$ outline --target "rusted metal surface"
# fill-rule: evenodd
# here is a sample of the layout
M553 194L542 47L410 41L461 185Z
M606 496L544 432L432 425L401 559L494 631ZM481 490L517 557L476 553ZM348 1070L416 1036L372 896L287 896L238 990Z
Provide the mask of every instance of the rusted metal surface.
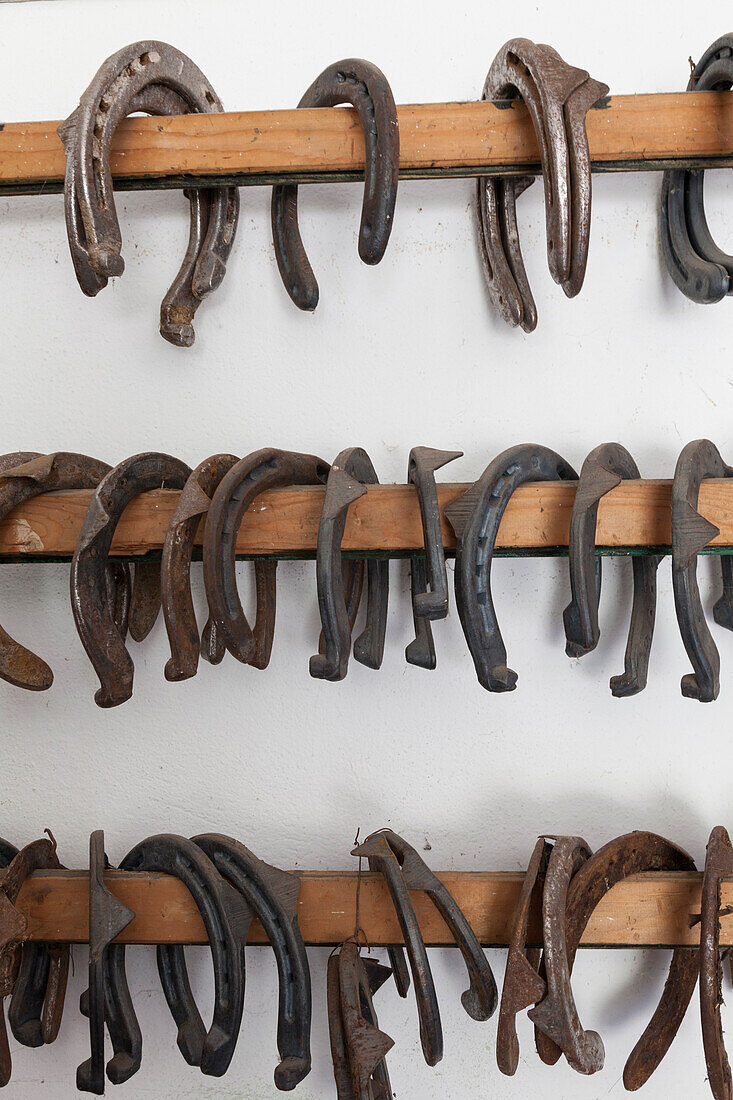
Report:
M559 454L541 445L527 444L507 449L493 460L475 484L462 496L446 507L444 511L457 536L455 579L455 597L461 623L474 663L479 683L487 690L499 692L511 691L516 687L517 675L507 664L507 656L493 604L490 583L491 560L501 519L515 488L527 482L562 480L577 480L578 474Z
M416 447L409 452L407 481L416 487L420 510L425 552L411 557L411 597L415 638L406 646L405 655L407 663L430 670L436 668L436 656L430 621L445 618L448 612L448 585L435 478L435 471L464 454L458 451L443 451L425 447Z
M106 286L109 278L123 274L122 239L115 208L109 159L112 136L120 121L129 114L139 112L160 115L221 112L223 106L202 72L188 57L164 42L142 41L123 48L105 61L80 99L80 105L58 129L66 151L65 208L71 257L82 292L92 297ZM200 301L221 285L236 231L240 199L235 187L188 192L191 208L189 245L182 266L161 306L161 336L180 347L194 343L193 316Z
M192 838L209 858L226 881L238 891L263 925L277 962L279 983L277 1043L281 1061L274 1073L276 1087L283 1091L292 1090L311 1070L310 1037L312 1007L309 965L297 919L297 905L300 888L300 876L280 870L262 861L237 840L218 834L205 834Z
M354 642L354 658L371 668L379 668L383 659L389 586L389 562L381 560L360 563L348 570L341 558L341 546L349 505L367 492L365 485L378 483L377 475L367 453L360 447L346 449L339 453L329 471L323 506L319 522L316 573L319 610L322 628L318 653L310 658L310 675L316 678L339 682L347 675L353 625L355 621L365 572L367 585L367 612L365 629Z
M364 134L365 146L365 186L358 243L359 255L364 263L375 265L382 259L391 234L399 175L399 135L397 113L390 86L385 76L375 65L360 59L345 59L326 68L307 90L298 104L298 108L335 106L342 103L350 103L356 108ZM282 281L291 299L301 310L314 311L319 301L319 288L303 245L298 226L298 184L277 184L272 191L271 218L275 254Z
M104 991L106 954L110 944L135 917L135 913L116 898L107 888L104 881L104 873L109 865L104 849L104 834L100 829L90 835L89 918L89 982L87 990L81 995L81 1013L89 1019L91 1056L77 1067L76 1079L77 1089L100 1095L104 1094Z
M204 575L211 625L229 652L243 663L250 664L263 659L265 646L259 645L248 622L237 591L236 574L236 544L237 534L247 509L260 493L277 486L300 484L325 484L330 465L316 456L267 448L253 453L240 460L225 474L214 493L208 513L204 536ZM263 597L268 591L271 598L267 611L274 621L274 569L263 577Z
M619 443L607 443L595 448L584 461L572 510L569 539L569 564L572 598L563 615L567 656L580 657L596 648L600 635L598 608L600 593L600 560L594 555L598 506L601 498L623 480L640 478L638 467L629 452ZM656 574L661 557L654 555L633 557L633 605L625 656L625 669L622 675L612 677L610 683L612 693L616 698L635 695L646 687L648 666L656 613Z
M158 950L158 968L166 1000L178 1027L178 1046L188 1064L198 1066L205 1075L221 1076L229 1066L238 1038L244 1002L244 944L252 913L241 895L222 878L210 860L194 842L178 836L163 834L146 839L131 850L119 866L122 870L157 871L174 875L184 882L199 909L207 931L213 963L215 984L213 1017L210 1029L206 1030L194 1000L187 974L183 948L178 945L159 945ZM129 994L125 968L125 946L113 943L108 952L108 981L113 999L131 1014L138 1037L139 1030ZM121 1083L138 1071L143 1047L140 1041L133 1048L117 1052L107 1067L107 1075L112 1083Z
M733 876L733 850L727 830L720 825L712 830L708 841L702 889L700 939L700 1004L702 1032L708 1080L715 1100L731 1100L733 1089L730 1066L726 1050L721 1017L723 969L723 957L720 950L721 884L723 878Z
M664 258L670 276L685 296L698 303L715 303L733 292L733 257L722 250L713 239L706 219L704 203L704 169L678 169L664 171L661 195L660 234ZM733 86L733 35L726 34L714 42L704 53L693 70L687 86L687 91L728 90Z
M590 157L585 122L587 111L609 91L607 85L590 78L588 72L566 64L554 48L518 37L505 43L494 60L485 81L482 98L492 100L521 99L527 107L538 141L544 182L548 265L553 278L570 298L578 294L582 286L587 262L590 229L591 197ZM531 175L510 180L484 175L477 180L479 242L490 299L504 320L529 332L536 328L537 314L523 262L516 221L516 198L534 181Z
M680 681L683 696L706 702L716 699L719 692L720 657L705 618L697 581L697 555L719 533L719 529L703 517L697 509L700 484L704 478L733 477L733 469L724 463L718 450L711 441L703 439L686 444L678 458L672 487L672 580L677 620L684 645L693 668L693 673L684 675ZM714 606L713 613L716 624L733 630L733 558L722 554L719 559L724 591Z
M118 705L132 696L134 665L114 620L106 595L106 565L115 529L126 506L136 495L154 488L171 488L182 489L191 471L184 462L164 454L148 452L127 458L107 474L98 485L91 499L72 561L70 581L72 609L79 636L100 680L101 687L95 694L96 705L107 708Z
M512 1075L516 1072L519 1060L519 1044L516 1029L515 1018L518 1013L541 1001L546 991L546 983L538 974L541 952L536 948L528 948L526 944L530 914L534 906L540 908L548 862L553 847L543 838L539 838L532 853L523 884L513 923L499 1010L496 1045L497 1064L502 1074Z
M350 941L342 945L333 957L333 971L337 971L333 989L329 986L329 1021L338 1014L343 1055L340 1061L341 1074L334 1069L339 1100L391 1100L392 1094L385 1056L394 1045L393 1040L379 1028L372 997L391 976L391 970L368 957L361 957L359 945ZM336 992L339 1000L334 1003Z

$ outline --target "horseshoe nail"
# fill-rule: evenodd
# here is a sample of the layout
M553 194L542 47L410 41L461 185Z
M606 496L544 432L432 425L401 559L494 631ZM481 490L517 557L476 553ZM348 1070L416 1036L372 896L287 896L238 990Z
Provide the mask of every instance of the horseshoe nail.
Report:
M396 108L390 87L383 73L371 63L357 59L346 59L333 64L323 71L301 98L298 108L327 107L349 102L357 109L364 136L365 148L365 186L359 237L359 254L363 262L372 265L379 263L385 253L392 227L397 192L399 168L399 134ZM301 310L314 311L319 301L319 288L304 248L298 226L298 184L279 184L272 189L271 216L275 255L282 280L291 299Z
M595 555L595 541L599 500L624 479L638 479L640 475L637 465L627 450L618 443L608 443L595 448L587 457L582 467L570 521L569 561L572 598L563 615L567 656L580 657L596 648L600 635L598 617L600 562ZM611 679L612 694L617 697L634 695L646 687L649 657L653 636L656 606L656 574L661 557L651 555L632 558L634 590L631 620L626 650L624 674Z
M236 541L238 531L247 510L259 495L269 489L281 486L325 483L329 468L328 464L314 456L268 448L256 452L240 460L224 475L212 498L204 533L204 577L212 627L230 653L243 663L252 664L258 657L258 646L239 599L236 580ZM263 576L272 582L272 600L269 612L274 618L274 567L270 567Z
M500 522L510 498L518 486L527 482L578 479L575 470L556 452L535 444L526 444L507 449L491 462L479 479L466 493L443 510L457 536L455 579L455 597L463 630L474 662L479 683L487 690L501 692L514 690L518 675L507 666L507 656L493 604L490 583L491 564Z
M723 973L723 962L720 951L720 925L722 880L733 875L733 850L727 830L721 826L713 828L708 842L702 889L700 939L700 1005L703 1041L708 1079L715 1100L731 1100L733 1089L730 1067L726 1051L720 1010L723 1003L722 985Z
M733 469L724 463L717 448L708 440L697 440L684 447L677 461L672 490L672 580L677 618L683 642L694 671L681 677L682 695L705 703L718 697L720 657L705 619L697 581L697 554L720 533L718 528L703 517L698 510L698 495L703 478L733 477ZM723 593L714 606L713 615L717 624L733 630L733 563L728 555L720 555L719 560L723 583Z
M463 452L438 450L424 447L416 447L411 450L408 462L407 482L415 485L419 502L425 552L411 557L411 597L415 638L406 648L405 656L408 663L428 669L437 667L430 620L445 618L448 612L448 584L434 471L462 456Z
M161 488L182 489L191 471L189 467L179 460L163 454L148 452L126 459L103 477L92 495L72 561L70 582L72 610L81 641L100 680L101 688L94 694L97 705L105 708L118 705L131 697L134 671L133 663L112 617L108 601L102 597L106 591L105 570L116 527L125 508L132 499L143 492Z

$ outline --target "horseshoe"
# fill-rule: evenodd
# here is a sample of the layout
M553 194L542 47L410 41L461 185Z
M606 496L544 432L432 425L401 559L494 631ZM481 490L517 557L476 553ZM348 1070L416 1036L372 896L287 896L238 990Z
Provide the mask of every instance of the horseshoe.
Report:
M386 1062L386 1055L395 1042L379 1028L372 997L391 975L390 969L369 958L362 958L355 942L347 941L329 958L327 972L327 997L330 1040L338 1100L390 1100L392 1094Z
M310 658L310 676L331 681L340 681L347 675L352 631L358 608L361 580L352 575L351 600L345 596L344 571L341 555L341 547L349 505L367 492L366 485L378 483L377 475L367 453L362 448L354 447L340 452L330 469L319 525L316 570L319 608L322 630L319 652ZM366 564L367 586L367 619L364 631L354 642L354 659L371 668L379 669L383 658L389 587L389 564L388 560L370 559ZM359 584L359 593L354 593L353 584Z
M104 882L104 872L109 866L104 847L104 835L102 829L90 834L89 958L89 982L87 990L81 995L80 1010L89 1021L91 1057L77 1067L76 1080L78 1090L104 1095L104 983L106 954L111 943L135 918L135 913L122 903L109 891Z
M569 560L572 598L563 615L566 638L566 653L571 657L580 657L596 648L599 639L598 606L600 594L597 584L599 565L595 556L595 540L599 500L624 479L637 480L640 476L637 465L627 450L618 443L608 443L595 448L587 457L582 467L570 521ZM653 636L656 607L656 576L661 557L651 555L632 557L634 593L631 619L625 655L625 670L623 675L612 677L610 683L612 694L616 697L632 696L646 687L649 657Z
M430 670L436 668L436 658L430 620L445 618L448 612L448 584L434 471L463 456L463 452L436 450L432 448L416 447L409 453L407 481L416 487L420 510L425 552L411 557L411 597L415 638L405 649L407 663Z
M72 610L79 635L102 685L95 695L96 705L107 708L118 705L132 696L134 665L111 615L108 602L101 598L104 590L105 568L117 524L127 504L140 493L161 488L183 488L191 470L186 464L168 455L148 451L125 460L104 476L92 495L72 561L70 582Z
M237 533L247 511L257 496L271 488L296 484L324 484L330 465L315 456L267 448L255 452L240 460L224 475L212 497L204 533L204 577L212 630L235 658L243 663L254 664L258 657L257 640L248 622L238 596L235 570ZM273 583L271 613L274 618L274 568L271 572ZM264 667L261 658L258 667Z
M552 47L520 38L507 41L494 59L483 88L482 99L522 99L529 113L539 146L545 194L548 263L553 278L570 298L578 294L583 284L588 254L591 206L591 171L585 119L588 110L609 91L607 85L590 78L587 71L567 65ZM487 175L477 179L479 241L489 297L504 320L529 332L536 328L537 315L523 262L516 220L516 199L533 181L533 176L521 176L509 181Z
M167 1002L178 1026L178 1046L188 1064L198 1066L205 1075L220 1076L226 1072L234 1052L241 1022L244 998L244 943L252 915L241 897L218 873L213 865L197 845L183 837L161 834L140 842L122 861L120 869L130 871L154 871L174 875L186 885L202 917L209 941L215 977L215 1001L211 1028L207 1033L194 1003L194 1016L186 1015L186 997L190 995L185 969L167 965L184 949L179 945L158 945L158 968ZM131 1002L126 976L124 944L113 944L108 950L108 991L105 997L105 1013L110 995L116 1003L128 1006L139 1037L139 1028ZM107 1067L107 1076L115 1085L128 1080L141 1066L142 1041L130 1048L118 1050L114 1038L115 1054ZM184 997L179 984L182 980L186 986Z
M121 119L140 110L152 114L217 113L224 108L198 66L174 47L158 41L142 41L123 48L103 63L76 109L58 129L66 150L65 210L72 260L83 292L92 297L107 284L108 277L121 275L125 269L121 254L122 238L115 208L109 158L112 137ZM235 235L240 201L236 188L204 189L202 198L191 193L191 226L189 246L181 268L163 303L161 311L161 335L178 346L190 346L194 340L192 322L197 303L221 285Z
M365 186L358 245L360 257L365 264L378 264L385 253L392 227L399 175L399 135L397 113L391 89L383 73L371 63L358 59L346 59L331 65L321 73L301 98L298 108L327 107L349 102L356 108L364 135L365 149ZM301 310L314 311L319 301L319 288L303 245L298 226L298 184L277 184L272 191L271 216L275 255L282 280L291 299Z
M700 1005L703 1040L708 1080L715 1100L731 1100L733 1089L730 1067L726 1051L720 1011L723 1002L722 987L723 970L720 949L721 888L723 879L733 874L733 850L727 830L721 826L713 828L708 842L702 890L700 940Z
M519 1046L514 1018L519 1012L541 1001L546 993L546 983L538 973L541 955L540 949L526 947L530 910L541 901L547 869L552 847L543 837L537 841L524 878L512 929L499 1012L496 1045L497 1065L503 1074L511 1076L516 1073L519 1060Z
M660 208L660 221L662 249L668 272L679 289L691 300L703 304L715 303L732 292L733 258L718 247L709 230L704 208L704 169L672 169L664 171ZM733 35L727 34L716 40L705 52L690 76L686 91L729 90L733 85Z
M472 487L443 510L457 536L455 579L455 597L462 626L474 663L479 682L487 690L501 692L515 690L518 675L507 666L507 656L493 604L490 583L492 556L501 519L512 495L518 486L527 482L578 479L575 470L555 452L534 443L509 448L494 459Z
M703 517L698 510L699 489L704 478L733 477L733 468L725 465L716 447L708 440L697 440L684 447L677 461L672 490L672 579L677 618L683 642L694 671L681 677L682 695L705 703L718 697L720 661L719 654L705 619L696 576L698 553L720 533L718 528ZM724 591L712 609L716 624L733 630L733 561L725 554L719 557Z

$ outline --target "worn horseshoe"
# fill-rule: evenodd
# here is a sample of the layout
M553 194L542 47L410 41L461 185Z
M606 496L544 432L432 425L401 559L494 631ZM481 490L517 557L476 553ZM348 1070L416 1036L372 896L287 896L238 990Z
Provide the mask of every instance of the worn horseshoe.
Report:
M700 1005L703 1041L708 1079L715 1100L731 1100L733 1089L730 1067L726 1051L720 1010L723 1003L722 986L723 970L720 948L721 887L723 879L733 875L733 850L727 830L721 826L713 828L708 842L702 888L700 938Z
M96 705L107 708L118 705L132 696L134 665L113 619L108 602L103 596L106 590L105 569L117 524L126 506L133 498L146 491L163 488L182 489L191 471L185 463L168 455L149 452L127 458L107 474L100 482L92 495L72 561L70 583L72 609L79 636L100 680L101 686L95 695Z
M600 593L597 584L599 564L594 553L599 500L623 480L640 478L638 467L629 452L618 443L608 443L595 448L588 456L582 466L570 521L569 548L569 564L572 598L563 615L566 638L566 653L571 657L581 657L596 648L599 638L598 605ZM632 696L646 687L649 657L653 636L656 607L656 575L661 558L655 555L643 556L633 556L633 605L626 649L624 674L610 678L611 692L616 697Z
M356 108L364 135L365 149L365 186L358 246L362 262L372 265L379 263L385 253L392 227L399 175L399 134L396 108L390 87L383 73L371 63L358 59L346 59L332 65L323 71L301 98L298 108L327 107L349 102ZM282 280L291 299L301 310L314 311L319 301L319 288L303 245L298 226L298 184L277 184L272 191L271 216L275 255Z
M79 106L58 129L66 150L65 210L72 258L81 288L91 297L105 286L108 279L125 271L121 253L122 238L115 208L109 158L112 136L122 118L139 110L152 114L217 113L223 106L199 68L181 52L163 42L145 41L129 45L106 60L81 98ZM236 230L239 202L237 188L205 189L202 199L191 194L191 230L189 246L182 266L162 305L160 334L179 346L190 346L194 339L192 321L197 303L221 284Z
M713 442L703 439L686 444L678 458L672 488L672 581L677 619L683 642L694 671L681 677L682 695L705 703L718 697L720 660L718 651L705 618L697 581L697 556L721 531L698 512L698 499L701 482L706 478L733 477L733 469L725 464ZM716 624L733 630L733 561L729 555L719 555L724 592L714 605L713 616Z
M104 872L109 866L104 847L104 834L100 829L90 835L89 959L89 982L87 990L81 995L81 1012L89 1021L91 1057L77 1067L76 1080L78 1090L104 1095L104 995L106 956L110 943L134 920L135 914L109 891L104 882Z
M409 453L407 481L416 487L421 518L425 552L411 555L411 597L415 638L406 646L405 657L408 663L427 669L436 668L436 658L430 620L445 618L448 612L448 584L435 476L435 471L464 454L457 451L443 451L425 447L415 447Z
M330 1042L338 1100L390 1100L392 1094L385 1056L394 1045L393 1040L379 1028L372 997L390 976L390 969L369 958L362 958L357 944L348 940L328 959L327 978L327 998Z
M279 979L279 998L277 1040L281 1060L274 1073L276 1087L283 1091L292 1090L310 1071L311 984L308 962L297 919L297 903L300 886L300 877L264 863L238 841L219 834L205 834L193 838L194 843L203 850L225 880L238 891L262 924L276 957Z
M255 452L238 461L223 477L212 497L204 533L204 577L211 627L231 654L243 663L252 664L257 660L257 641L244 612L237 590L236 573L236 544L238 531L247 510L259 495L269 489L296 484L325 484L330 465L315 456L267 448ZM274 617L274 583L271 612Z
M345 589L341 547L349 506L367 492L366 485L378 483L377 475L367 453L362 448L354 447L341 451L330 468L321 515L319 520L316 571L319 609L322 627L321 651L310 658L310 676L333 681L341 680L347 675L352 629L358 607L358 601L348 600ZM365 629L354 642L354 659L371 668L378 669L383 659L389 587L389 561L371 558L365 565L367 588L367 615ZM357 576L352 575L349 590L360 583Z
M519 1060L519 1045L516 1029L515 1018L518 1013L542 1000L546 992L546 983L538 973L541 955L540 949L526 947L530 912L534 905L541 901L545 878L552 847L544 838L538 838L524 878L512 929L499 1011L496 1045L497 1064L502 1073L510 1076L516 1073Z
M671 278L686 297L698 303L708 304L717 302L732 292L733 257L721 250L710 233L704 206L704 169L669 169L664 171L660 207L660 233L664 259ZM728 90L733 86L733 35L727 34L715 41L705 52L695 67L688 82L687 91Z
M198 1066L204 1074L219 1076L226 1072L237 1042L244 1003L244 943L252 914L238 892L223 880L209 859L197 845L183 837L161 834L140 842L121 862L120 869L128 871L152 871L175 875L186 885L200 913L206 929L214 967L215 991L212 1025L207 1033L194 1002L192 1014L188 1014L190 987L187 980L182 946L158 946L158 968L167 1002L178 1026L178 1046L188 1064ZM107 1065L107 1076L115 1084L128 1080L140 1067L142 1050L138 1027L127 986L124 945L114 943L108 950L108 990L105 999L105 1013L109 999L131 1012L136 1031L136 1043L126 1049L113 1040L115 1055Z
M507 666L507 656L493 604L490 583L492 557L501 519L512 495L518 486L527 482L578 479L575 470L555 452L534 443L509 448L492 461L476 483L463 495L443 510L457 536L455 579L455 594L459 615L480 684L488 690L502 692L516 688L517 674Z

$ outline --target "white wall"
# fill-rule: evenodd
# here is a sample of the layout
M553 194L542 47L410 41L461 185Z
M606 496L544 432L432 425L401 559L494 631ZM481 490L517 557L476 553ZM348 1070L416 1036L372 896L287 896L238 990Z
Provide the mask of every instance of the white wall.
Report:
M172 349L156 333L159 302L180 261L187 235L186 203L178 191L119 195L126 273L93 301L76 286L67 248L61 196L0 199L3 401L0 410L0 449L79 450L114 462L140 450L167 450L193 464L216 450L243 454L266 444L315 451L330 460L345 445L365 445L384 481L404 480L408 451L416 443L466 451L445 478L470 481L507 445L534 440L559 449L576 467L598 442L618 439L632 450L645 476L670 477L683 443L708 435L731 460L731 303L705 308L686 302L663 271L657 232L658 174L595 176L591 257L582 295L568 302L546 271L543 200L538 185L520 202L522 243L540 317L533 336L506 328L489 310L473 233L473 180L402 183L388 255L374 271L359 263L356 246L361 186L313 186L302 192L300 225L322 292L315 315L298 313L282 287L272 253L268 189L243 189L239 235L223 286L198 312L193 350ZM565 658L561 614L569 593L563 560L500 560L494 567L494 594L519 689L504 697L479 688L455 612L435 629L439 666L432 675L404 664L411 627L407 563L393 562L387 652L380 674L353 664L341 686L311 680L307 664L318 634L313 563L280 565L278 623L271 666L262 674L229 660L182 685L165 682L166 640L162 622L136 654L135 698L110 713L93 704L96 680L72 626L66 565L6 566L2 572L2 625L47 657L57 677L49 693L34 695L2 685L0 835L23 844L51 826L68 866L84 866L89 831L103 825L112 861L151 832L217 829L238 836L263 857L284 867L349 869L352 836L388 823L429 851L435 869L520 869L540 832L581 832L593 847L630 828L654 828L687 847L700 862L711 825L731 822L729 768L733 643L719 636L724 682L718 703L707 707L680 697L679 677L688 667L675 622L668 559L660 567L658 623L647 690L634 700L612 700L607 678L621 670L631 592L628 562L605 565L601 645L580 663ZM170 41L197 60L229 109L292 107L320 69L344 55L369 57L388 74L397 103L476 98L496 49L513 34L548 42L620 93L682 90L693 57L729 27L723 3L682 4L480 3L262 4L181 0L48 1L1 6L1 117L11 121L67 116L99 64L122 44L148 36ZM620 1095L622 1063L649 1018L664 979L666 952L582 953L574 982L583 1018L606 1039L607 1068L592 1080L538 1063L525 1022L520 1072L502 1080L494 1061L495 1022L478 1026L459 1009L463 970L457 952L432 952L446 1031L445 1059L434 1071L421 1063L414 1006L388 987L377 997L381 1023L397 1040L389 1065L400 1100L538 1096L572 1098ZM276 989L273 963L264 951L250 950L244 1029L233 1065L223 1081L209 1081L183 1063L158 982L152 948L130 951L131 984L146 1040L142 1071L123 1089L126 1097L265 1098L274 1092ZM89 1052L85 1024L77 1010L87 955L77 948L62 1036L46 1051L14 1050L13 1100L75 1096L74 1068ZM707 1089L695 1001L678 1040L646 1090L646 1097L705 1097ZM302 1100L335 1096L329 1061L324 995L326 951L312 951L314 1072L297 1090ZM727 172L708 180L710 220L721 244L731 241L733 196ZM207 952L193 951L196 986L210 996ZM710 562L700 567L708 610L714 594ZM504 953L491 953L501 979Z

